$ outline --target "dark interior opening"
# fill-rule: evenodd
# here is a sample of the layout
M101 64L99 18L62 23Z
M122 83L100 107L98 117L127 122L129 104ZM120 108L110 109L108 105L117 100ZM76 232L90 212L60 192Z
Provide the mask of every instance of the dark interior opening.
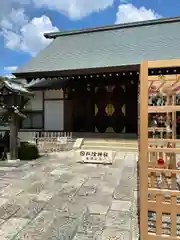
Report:
M68 100L64 100L67 102L71 102L71 106L68 111L71 111L71 124L69 124L69 129L65 129L74 132L80 132L119 133L124 133L137 134L138 130L138 88L139 76L136 71L132 73L129 73L124 76L118 76L115 74L105 74L101 76L97 76L92 78L90 76L85 78L83 77L74 79L69 82L66 91L68 94Z

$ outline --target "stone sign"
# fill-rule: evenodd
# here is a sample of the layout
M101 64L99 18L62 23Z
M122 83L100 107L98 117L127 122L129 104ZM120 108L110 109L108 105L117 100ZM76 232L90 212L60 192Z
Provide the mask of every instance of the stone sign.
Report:
M89 163L104 164L112 164L113 158L113 152L111 151L94 150L93 150L80 150L76 151L76 156L77 162L85 163Z

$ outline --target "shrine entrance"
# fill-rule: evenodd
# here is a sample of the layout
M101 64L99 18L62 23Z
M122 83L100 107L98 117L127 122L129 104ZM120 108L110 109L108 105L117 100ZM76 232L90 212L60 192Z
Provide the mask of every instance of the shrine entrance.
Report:
M180 219L180 161L179 157L180 149L180 140L177 140L176 133L176 113L180 111L180 105L178 105L177 96L180 92L180 60L168 60L166 61L142 62L140 70L140 96L139 100L140 120L139 131L140 129L139 144L139 162L140 192L139 196L140 204L140 238L144 240L156 240L165 239L174 240L180 238L180 227L179 223Z
M126 72L125 77L123 73L115 74L108 74L100 76L91 76L87 77L81 81L78 79L73 79L68 86L69 98L72 102L72 132L84 132L107 133L124 133L137 134L138 104L138 83L139 75L135 72Z

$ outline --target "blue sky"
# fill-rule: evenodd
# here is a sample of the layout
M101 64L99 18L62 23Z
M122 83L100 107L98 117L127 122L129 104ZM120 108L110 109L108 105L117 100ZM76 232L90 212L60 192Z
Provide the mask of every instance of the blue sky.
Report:
M50 40L46 40L43 36L44 32L58 31L83 28L87 28L107 25L127 22L140 21L165 17L173 17L178 16L180 7L180 0L37 0L1 0L0 19L0 75L9 76L11 72L15 71L17 67L24 64L37 54L50 43Z

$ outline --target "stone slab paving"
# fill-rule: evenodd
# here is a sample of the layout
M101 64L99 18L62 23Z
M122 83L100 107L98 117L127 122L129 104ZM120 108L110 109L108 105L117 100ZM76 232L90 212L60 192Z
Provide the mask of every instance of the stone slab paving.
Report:
M137 159L137 153L117 153L113 165L80 164L75 161L73 157L73 152L64 152L43 157L38 160L15 167L0 167L0 240L53 240L57 239L64 240L117 240L121 239L128 240L138 240L137 200L137 175L136 171Z

